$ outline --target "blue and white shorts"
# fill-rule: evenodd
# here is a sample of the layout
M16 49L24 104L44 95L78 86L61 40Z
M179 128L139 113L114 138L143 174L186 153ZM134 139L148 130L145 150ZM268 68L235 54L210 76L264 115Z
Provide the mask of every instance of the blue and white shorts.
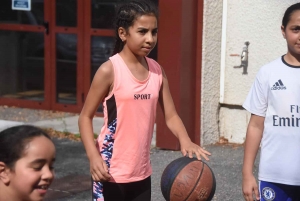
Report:
M269 182L261 181L259 181L260 201L300 201L300 186L296 186L281 184Z

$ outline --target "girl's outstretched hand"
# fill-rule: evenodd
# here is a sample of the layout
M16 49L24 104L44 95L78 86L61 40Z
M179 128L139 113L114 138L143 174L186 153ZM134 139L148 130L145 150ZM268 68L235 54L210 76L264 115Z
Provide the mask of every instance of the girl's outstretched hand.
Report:
M104 182L109 180L111 176L110 175L108 172L108 168L105 162L99 154L92 157L91 156L90 163L90 172L92 176L93 181L95 181Z
M189 140L185 140L180 142L181 147L181 151L184 156L187 156L191 158L193 157L193 153L194 154L196 155L198 160L201 160L201 155L205 160L209 160L208 156L209 156L212 154L210 153L201 147L194 143Z

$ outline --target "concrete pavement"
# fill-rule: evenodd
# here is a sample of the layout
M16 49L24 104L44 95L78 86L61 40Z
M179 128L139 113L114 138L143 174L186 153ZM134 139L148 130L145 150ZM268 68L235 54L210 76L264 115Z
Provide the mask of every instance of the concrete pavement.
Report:
M71 141L67 139L54 139L57 149L57 158L55 167L57 182L54 182L48 195L51 197L46 201L91 201L91 187L89 171L89 164L84 152L84 148L80 142ZM215 174L217 186L215 195L213 199L215 201L243 201L241 190L242 181L241 177L243 150L242 146L235 147L224 145L211 145L204 147L213 154L210 158L209 165ZM172 161L181 156L180 151L172 151L162 150L154 148L151 152L151 161L153 169L152 180L152 201L164 201L160 188L160 178L165 167ZM255 171L257 174L257 161L255 167Z
M16 126L24 124L23 122L12 121L4 120L0 120L0 131L1 131L7 128L14 126Z
M91 201L91 186L89 170L89 163L84 150L82 143L66 139L53 139L57 150L57 159L55 165L56 178L50 189L46 201ZM213 154L212 155L208 164L212 169L215 174L217 185L216 192L213 200L226 201L238 201L243 200L241 189L242 180L241 175L243 152L243 146L215 145L210 145L204 147ZM173 160L181 156L181 153L177 151L171 151L154 148L151 151L151 161L153 169L152 180L152 201L163 201L164 199L160 190L160 177L165 167ZM73 116L28 123L30 124L42 127L46 127L61 131L66 131L78 134L79 132L77 124L78 119L78 115ZM25 124L22 122L0 120L0 130L16 125ZM98 134L103 123L103 118L94 118L94 132ZM257 160L255 166L255 173L257 173ZM151 143L155 146L155 137Z
M51 128L58 131L65 132L69 132L75 134L79 134L78 121L79 115L75 115L73 116L63 117L39 121L27 123L17 121L13 121L1 120L0 118L0 131L12 126L15 126L23 124L29 124L45 128ZM95 134L99 134L101 130L104 120L102 117L94 117L93 120L93 129ZM153 148L156 144L156 127L155 125L153 135L152 144Z
M74 116L61 118L46 120L44 120L32 123L32 124L36 126L48 128L52 128L59 131L65 132L66 131L75 134L79 134L78 121L79 116L77 115ZM94 117L93 120L93 125L94 133L98 134L99 133L104 122L103 118L99 117Z

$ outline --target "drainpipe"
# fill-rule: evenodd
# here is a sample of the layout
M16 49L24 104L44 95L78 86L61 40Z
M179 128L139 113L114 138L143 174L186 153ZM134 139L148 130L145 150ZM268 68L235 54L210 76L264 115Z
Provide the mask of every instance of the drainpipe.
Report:
M221 48L221 55L220 78L220 103L224 103L224 99L225 77L225 71L226 53L226 45L227 39L226 41L227 23L227 0L223 0L223 5L222 22L222 31Z

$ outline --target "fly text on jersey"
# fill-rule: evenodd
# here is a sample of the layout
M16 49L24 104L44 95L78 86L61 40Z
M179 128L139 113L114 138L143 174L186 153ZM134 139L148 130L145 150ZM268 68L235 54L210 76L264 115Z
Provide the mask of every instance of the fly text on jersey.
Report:
M290 111L292 115L290 116L292 117L280 117L277 115L273 115L273 126L277 126L294 127L300 127L300 118L296 117L295 116L294 114L300 113L300 107L297 105L290 105Z

